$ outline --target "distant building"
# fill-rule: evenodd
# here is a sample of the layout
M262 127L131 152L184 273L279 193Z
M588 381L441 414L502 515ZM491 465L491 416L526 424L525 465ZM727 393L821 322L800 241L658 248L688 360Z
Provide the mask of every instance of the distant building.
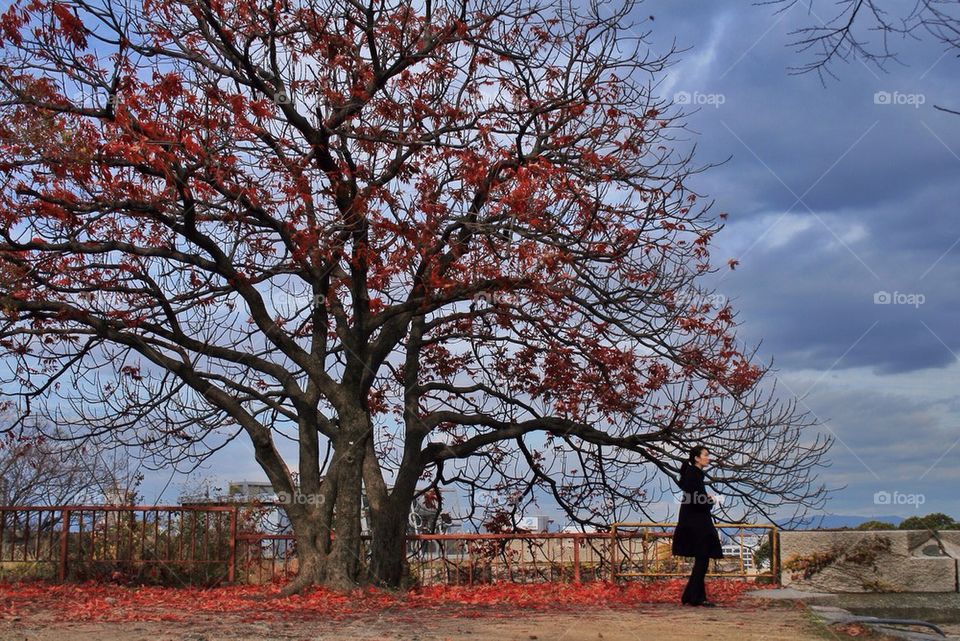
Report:
M277 496L270 482L254 481L245 481L233 481L228 484L227 496L231 498L236 497L241 497L251 500L276 500Z
M747 546L742 547L736 543L722 545L723 554L725 559L741 559L744 570L750 570L754 568L753 553Z
M522 517L517 521L517 530L523 530L534 533L549 532L549 524L555 522L546 515L532 515Z
M765 535L744 534L744 535L727 536L723 548L724 557L735 560L742 559L743 568L746 570L757 570L754 559L754 555L767 538ZM769 568L769 562L765 562L760 570Z

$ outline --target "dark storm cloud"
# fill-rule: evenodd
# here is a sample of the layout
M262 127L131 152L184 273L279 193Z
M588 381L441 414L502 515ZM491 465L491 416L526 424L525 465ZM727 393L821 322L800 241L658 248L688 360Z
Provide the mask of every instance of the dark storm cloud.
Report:
M811 410L822 422L823 429L838 438L832 454L832 466L821 474L821 480L829 486L845 488L835 495L830 507L833 512L866 515L910 514L915 507L922 514L935 511L943 511L957 516L957 504L953 489L960 478L960 472L949 461L960 449L960 436L955 428L957 394L947 399L939 399L930 392L936 389L933 379L937 375L892 377L884 389L874 389L871 377L846 373L833 373L827 375L799 376L784 374L780 379L783 392L809 396L802 408ZM902 504L893 509L880 497L875 504L874 495L879 492L921 495L922 505Z
M765 247L774 231L744 256L744 265L718 279L718 291L731 297L743 323L740 335L751 343L763 339L762 353L774 357L778 366L815 369L869 367L881 374L952 365L957 350L955 326L960 325L960 309L956 304L955 278L957 270L948 255L933 268L938 251L881 249L870 247L871 235L854 240L858 232L848 232L837 218L828 220L835 233L816 220L773 248ZM730 233L760 233L746 224L728 227ZM833 234L847 237L848 243L841 243ZM870 221L857 221L857 225L870 226Z
M694 186L716 200L716 210L731 212L730 223L716 241L716 264L731 256L741 259L736 273L721 277L720 292L737 298L745 324L740 334L751 342L764 339L764 350L786 367L837 368L869 366L881 374L952 365L960 342L948 328L956 326L960 313L953 290L960 252L953 244L960 236L957 203L960 196L960 117L933 110L932 103L955 104L960 94L943 81L960 70L935 42L906 42L900 49L905 66L890 65L888 75L858 61L831 66L840 80L827 79L824 87L815 74L790 75L786 68L807 62L809 55L789 49L790 31L815 20L799 8L777 17L767 8L746 4L673 2L645 2L642 12L654 15L653 47L667 47L675 34L679 47L691 46L663 83L664 96L684 100L700 163L732 158L725 164L695 178ZM923 294L921 306L873 304L877 292Z
M836 436L832 467L822 475L828 484L848 486L831 503L831 512L889 515L941 510L960 517L955 497L942 488L959 474L947 462L960 451L960 398L957 394L960 312L955 284L960 278L960 117L934 110L933 104L960 109L960 62L933 40L893 42L905 65L889 64L887 74L859 61L834 63L824 85L815 74L791 75L787 68L811 62L811 55L788 47L793 29L817 24L804 2L782 15L750 3L710 3L664 0L644 3L637 13L653 16L651 43L655 50L690 46L660 86L663 98L681 98L699 163L731 160L692 179L693 188L715 201L713 212L729 211L729 221L713 245L713 262L722 268L705 282L732 299L739 323L738 336L750 347L762 342L758 356L763 363L773 358L782 394L804 396L801 406L826 422L821 429ZM875 504L876 492L922 494L923 506ZM832 3L814 2L814 11L824 18L836 8ZM724 267L728 257L741 260L735 272Z

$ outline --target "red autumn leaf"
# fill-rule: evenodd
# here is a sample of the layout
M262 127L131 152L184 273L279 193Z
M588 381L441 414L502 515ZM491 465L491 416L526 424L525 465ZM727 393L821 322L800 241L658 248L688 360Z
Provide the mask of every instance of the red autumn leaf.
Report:
M82 48L86 47L86 35L84 26L81 20L72 12L70 8L60 3L53 3L53 11L61 25L61 30L66 37L78 48Z

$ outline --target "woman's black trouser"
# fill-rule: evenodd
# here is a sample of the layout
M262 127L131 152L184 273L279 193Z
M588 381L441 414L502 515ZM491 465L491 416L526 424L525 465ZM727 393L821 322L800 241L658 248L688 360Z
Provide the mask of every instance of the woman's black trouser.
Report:
M704 555L695 557L693 568L685 589L682 596L682 603L700 604L706 600L706 596L704 579L708 569L709 557Z

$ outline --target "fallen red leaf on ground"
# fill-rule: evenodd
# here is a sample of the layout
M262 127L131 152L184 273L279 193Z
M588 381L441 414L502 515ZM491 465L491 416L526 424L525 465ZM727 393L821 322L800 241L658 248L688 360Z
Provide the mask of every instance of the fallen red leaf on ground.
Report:
M136 587L102 583L61 584L38 582L0 582L0 618L26 616L35 611L55 612L58 619L69 621L181 621L208 613L228 613L237 615L244 621L266 620L317 619L337 620L390 609L434 610L447 615L470 617L511 616L510 610L574 610L590 607L616 608L655 603L678 603L686 579L672 579L618 584L602 581L580 584L556 583L502 584L466 586L430 586L399 592L370 588L358 589L351 593L339 593L321 588L285 598L276 598L282 585L244 585L207 588ZM743 592L765 586L734 580L713 580L706 585L712 601L729 604L736 603Z

